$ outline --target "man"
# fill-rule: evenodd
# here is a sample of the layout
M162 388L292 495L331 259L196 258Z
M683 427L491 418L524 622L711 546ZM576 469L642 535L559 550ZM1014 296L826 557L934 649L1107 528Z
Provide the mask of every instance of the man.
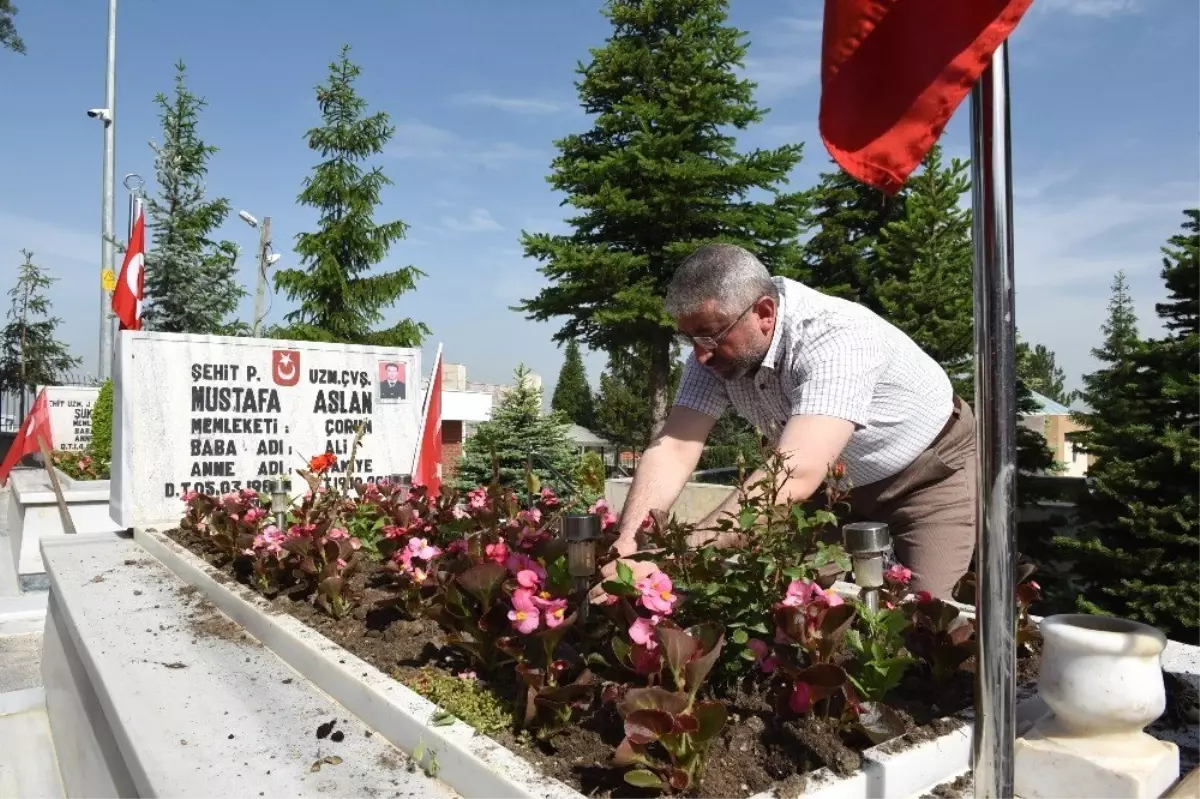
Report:
M840 460L852 486L849 499L854 519L888 522L898 560L913 572L912 587L945 598L969 566L975 542L975 428L970 408L955 395L945 371L901 331L864 307L820 293L795 281L772 277L752 253L735 245L703 246L681 264L667 293L666 306L686 344L692 348L674 405L661 431L642 457L623 509L615 551L624 556L637 550L637 531L648 510L671 507L694 470L715 420L730 406L772 440L786 459L790 475L781 475L781 501L799 502L820 489L830 466ZM736 492L699 525L703 531L738 504ZM719 538L713 530L693 542L737 546L738 536Z
M399 365L395 363L387 363L385 367L385 379L380 385L380 399L405 399L405 384L399 378Z

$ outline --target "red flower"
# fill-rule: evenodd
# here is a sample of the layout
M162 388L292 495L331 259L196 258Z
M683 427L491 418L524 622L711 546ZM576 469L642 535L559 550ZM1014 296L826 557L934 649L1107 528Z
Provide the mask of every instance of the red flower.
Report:
M336 456L330 452L312 457L309 462L310 471L317 475L321 474L333 467L337 462Z

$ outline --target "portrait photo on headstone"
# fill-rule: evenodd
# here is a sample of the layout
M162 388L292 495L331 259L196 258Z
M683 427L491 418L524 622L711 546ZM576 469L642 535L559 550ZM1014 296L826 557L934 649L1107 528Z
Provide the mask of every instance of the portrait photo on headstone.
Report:
M379 361L377 396L380 403L397 402L406 400L406 381L405 364L393 361Z

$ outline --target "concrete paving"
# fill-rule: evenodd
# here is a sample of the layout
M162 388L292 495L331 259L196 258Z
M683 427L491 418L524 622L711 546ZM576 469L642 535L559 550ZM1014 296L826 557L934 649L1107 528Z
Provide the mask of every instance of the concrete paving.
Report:
M41 666L42 633L0 637L0 693L39 687L42 683L40 670Z

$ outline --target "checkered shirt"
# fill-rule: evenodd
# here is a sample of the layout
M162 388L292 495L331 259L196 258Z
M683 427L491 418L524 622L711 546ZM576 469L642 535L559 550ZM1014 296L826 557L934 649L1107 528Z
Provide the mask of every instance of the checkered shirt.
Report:
M945 371L904 333L863 306L823 294L797 282L776 277L780 295L777 321L770 346L758 373L727 381L696 361L694 352L687 360L675 404L718 418L730 405L773 443L777 444L784 425L792 415L823 415L852 421L856 427L841 455L852 485L865 485L893 476L907 467L932 443L952 413L953 391Z

